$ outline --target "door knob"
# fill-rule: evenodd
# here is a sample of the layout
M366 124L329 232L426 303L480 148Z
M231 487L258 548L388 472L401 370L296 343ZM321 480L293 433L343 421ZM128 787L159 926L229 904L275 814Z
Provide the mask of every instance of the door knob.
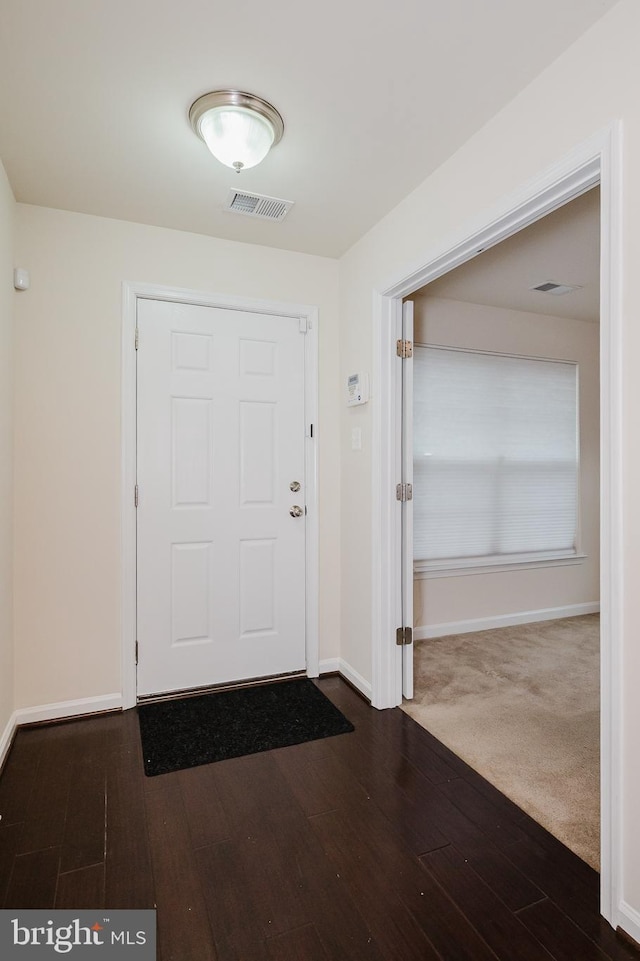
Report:
M294 505L289 512L292 517L296 518L302 516L303 512L303 508L297 505Z

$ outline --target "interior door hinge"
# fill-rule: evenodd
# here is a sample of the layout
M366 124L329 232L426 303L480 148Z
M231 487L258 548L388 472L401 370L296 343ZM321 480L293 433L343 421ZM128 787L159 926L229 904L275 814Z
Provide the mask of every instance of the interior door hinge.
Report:
M412 627L399 627L396 632L396 644L399 646L403 646L412 644Z
M135 332L135 350L138 350L139 346L139 329L136 325Z
M411 501L413 496L412 488L412 484L404 483L400 483L396 485L396 500L403 502Z
M139 651L139 645L137 640L136 639L135 646L135 662L136 666L138 665Z
M137 484L136 483L134 490L134 506L137 508L139 505L139 488Z
M406 340L397 340L397 344L396 349L397 356L403 359L411 358L413 353L413 345L412 341Z

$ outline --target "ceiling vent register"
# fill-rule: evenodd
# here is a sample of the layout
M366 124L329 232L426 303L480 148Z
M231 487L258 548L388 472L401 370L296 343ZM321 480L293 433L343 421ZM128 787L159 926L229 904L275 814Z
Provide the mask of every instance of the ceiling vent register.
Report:
M581 289L578 285L572 285L561 284L551 281L547 281L528 289L543 292L558 296L569 293L576 290Z
M224 209L229 211L247 216L274 221L282 221L292 207L294 202L272 197L230 189Z

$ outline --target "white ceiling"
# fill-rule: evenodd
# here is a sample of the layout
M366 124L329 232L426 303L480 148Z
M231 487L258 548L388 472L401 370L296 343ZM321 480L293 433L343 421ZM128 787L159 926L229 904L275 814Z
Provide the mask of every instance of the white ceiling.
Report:
M595 323L599 322L600 270L600 190L596 187L424 287L416 296L430 296L553 316L570 318ZM528 289L548 281L574 286L578 289L560 296Z
M0 15L0 153L18 201L187 230L226 238L338 257L617 2L612 0L327 0L313 6L294 0L236 0L227 4L205 0L2 0ZM247 90L273 102L285 118L285 137L260 166L237 175L216 162L188 125L189 104L204 93L224 86ZM267 223L222 211L229 186L295 201L295 207L282 223Z

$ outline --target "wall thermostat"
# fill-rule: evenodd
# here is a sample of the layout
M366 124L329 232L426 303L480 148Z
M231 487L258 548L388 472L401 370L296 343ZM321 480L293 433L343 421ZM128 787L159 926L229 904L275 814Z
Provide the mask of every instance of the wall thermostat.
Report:
M347 406L354 406L367 403L369 399L369 381L368 374L361 372L348 375L347 382Z

